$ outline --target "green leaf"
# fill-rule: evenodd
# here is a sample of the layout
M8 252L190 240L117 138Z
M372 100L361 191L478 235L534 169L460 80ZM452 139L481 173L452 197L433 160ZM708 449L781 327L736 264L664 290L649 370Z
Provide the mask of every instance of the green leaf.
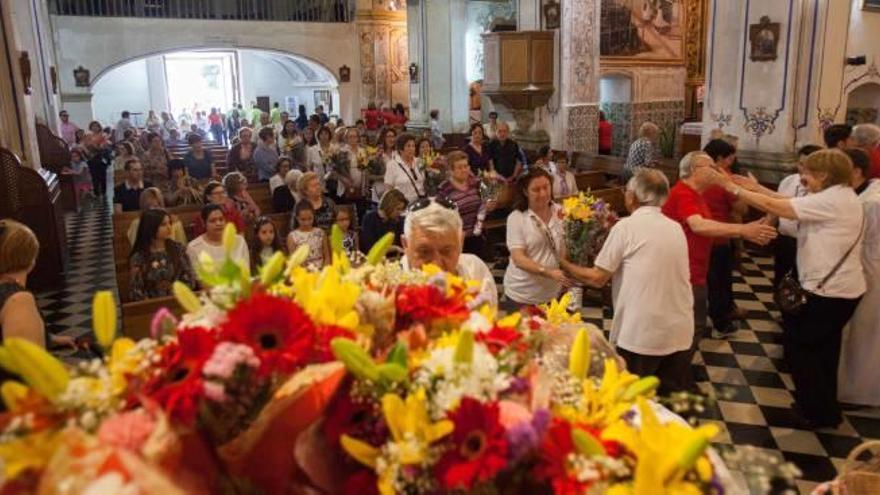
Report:
M338 225L334 223L331 228L330 239L330 244L332 252L336 254L340 254L344 253L343 240L344 235Z
M589 458L595 456L604 456L606 453L604 446L590 433L580 429L574 428L571 432L571 438L576 449L580 454Z
M395 363L404 367L408 366L407 365L407 348L405 344L399 341L392 349L389 354L386 360L386 363Z
M407 379L407 368L396 363L383 363L385 364L378 365L377 368L380 379L383 379L388 382L394 383L403 381Z
M394 238L394 234L390 232L384 235L379 241L377 241L369 251L366 257L366 262L371 265L376 265L384 259L387 252L393 244Z

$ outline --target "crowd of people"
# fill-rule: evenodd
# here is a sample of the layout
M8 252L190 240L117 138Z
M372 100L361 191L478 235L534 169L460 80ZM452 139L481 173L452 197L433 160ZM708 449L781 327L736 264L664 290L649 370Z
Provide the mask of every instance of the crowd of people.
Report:
M649 122L642 125L621 171L628 214L613 227L592 267L577 266L567 259L558 198L578 193L567 155L542 148L532 164L510 135L510 126L493 114L488 123L471 126L468 143L460 149L444 148L430 128L422 136L406 131L405 112L395 112L396 120L371 104L353 126L326 121L321 114L289 116L261 113L259 130L240 124L230 143L222 179L199 134L188 134L189 151L182 160L171 159L158 132L149 129L143 141L135 128L122 128L122 139L114 142L95 122L70 170L82 178L95 152L114 149L126 177L115 187L114 200L120 211L143 210L130 251L132 298L167 296L175 279L194 285L193 267L202 256L223 257L222 232L229 221L239 229L232 257L255 268L275 253L309 245L308 265L318 268L330 261L328 234L334 224L344 232L346 252L355 260L387 232L394 232L406 266L419 267L427 262L483 282L483 295L507 310L546 303L577 283L601 287L611 282L614 305L611 339L633 372L659 376L665 390L693 390L690 359L702 338L729 338L747 313L734 304L732 278L744 241L763 246L772 243L776 265L775 285L797 286L800 302L783 316L784 350L796 388L794 406L807 427L835 427L841 420L839 401L880 406L879 375L870 360L880 350L877 246L880 226L880 126L835 124L825 131L826 147L803 146L797 173L785 178L775 191L761 185L738 164L736 138L714 131L704 149L683 156L674 186L657 168L659 127ZM506 221L506 244L510 254L500 298L485 262L485 239L482 224L495 205L487 180L510 185L515 200ZM291 213L286 239L251 200L246 187L249 179L270 186L274 211ZM190 202L204 204L188 245L176 236L175 217L162 208Z

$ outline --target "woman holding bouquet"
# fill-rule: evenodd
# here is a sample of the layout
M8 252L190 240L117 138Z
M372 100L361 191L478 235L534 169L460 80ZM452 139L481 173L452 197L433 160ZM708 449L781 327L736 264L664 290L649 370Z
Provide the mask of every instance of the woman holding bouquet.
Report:
M333 134L329 127L323 125L317 132L317 144L309 147L307 153L307 166L308 170L316 173L321 183L324 184L328 173L332 171L333 167L332 161L334 156L338 152L338 148L332 141ZM327 188L335 193L335 189ZM333 182L336 182L334 178Z
M434 148L430 138L424 137L417 142L418 158L420 159L425 178L425 188L427 196L437 196L440 184L446 179L446 158L439 154Z
M490 201L484 204L480 195L480 182L471 172L468 155L461 151L453 151L448 154L447 161L450 165L448 180L441 184L437 195L438 199L445 199L455 204L462 221L464 236L463 252L483 257L485 240L482 234L482 222L487 212L494 206L494 202Z
M571 282L560 268L560 261L564 234L560 206L552 201L552 176L542 168L534 168L518 179L514 193L514 210L507 218L507 246L510 252L510 262L506 270L503 284L507 301L501 305L504 309L513 310L523 306L543 304L557 297L562 290L570 286Z

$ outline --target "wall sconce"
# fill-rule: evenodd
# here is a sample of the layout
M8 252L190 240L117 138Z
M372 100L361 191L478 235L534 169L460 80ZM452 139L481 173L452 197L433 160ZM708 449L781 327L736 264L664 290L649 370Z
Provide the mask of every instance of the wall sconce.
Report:
M419 84L419 69L417 63L411 63L409 66L409 75L410 83L415 84Z

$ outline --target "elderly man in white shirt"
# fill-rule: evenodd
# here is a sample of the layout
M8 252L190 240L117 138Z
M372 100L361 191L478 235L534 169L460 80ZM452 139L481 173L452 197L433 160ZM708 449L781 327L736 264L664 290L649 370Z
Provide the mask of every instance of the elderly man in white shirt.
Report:
M405 256L401 258L401 264L406 269L411 268L418 269L429 263L436 265L445 271L466 279L480 282L479 297L495 308L498 304L498 291L491 272L484 262L475 255L462 253L464 235L461 218L452 204L437 203L437 200L422 199L412 204L406 216L402 240Z
M694 322L692 289L689 279L688 248L685 235L680 225L663 214L661 208L669 193L669 184L662 172L646 168L638 170L626 186L625 205L632 215L619 221L611 230L592 268L577 266L566 260L561 261L563 268L576 278L592 286L601 287L612 279L614 314L610 339L626 362L628 370L640 375L656 375L661 381L661 388L667 391L692 390L694 385L690 364L693 353Z

